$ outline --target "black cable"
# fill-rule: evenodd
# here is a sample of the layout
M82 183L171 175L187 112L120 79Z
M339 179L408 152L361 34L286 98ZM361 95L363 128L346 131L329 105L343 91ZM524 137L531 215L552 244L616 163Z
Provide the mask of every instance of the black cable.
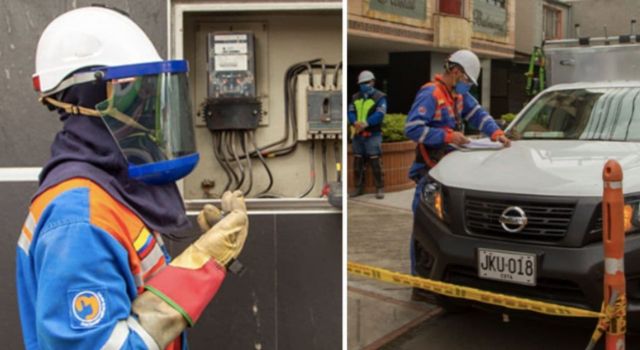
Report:
M315 186L316 179L315 170L315 144L314 140L311 140L310 149L310 183L308 187L304 193L299 196L299 198L301 198L305 197L312 191Z
M309 86L313 87L314 85L313 68L312 70L311 62L309 61L307 62L305 62L305 64L307 67L309 78Z
M224 192L230 190L232 186L236 183L238 179L229 162L227 159L227 155L225 154L223 145L225 142L226 131L220 131L220 140L218 146L219 146L218 150L220 154L223 161L223 165L226 169L230 176L230 180L228 186L226 186Z
M328 172L327 163L327 151L326 140L322 139L321 143L322 153L322 162L323 182L323 186L324 186L328 183L327 181L328 177L327 170Z
M240 185L241 185L240 180L240 176L236 172L232 163L236 159L233 156L230 143L231 139L232 131L224 131L224 144L223 153L228 163L228 166L234 178L235 184L234 191L239 189ZM230 161L228 157L232 157Z
M221 136L221 131L217 131L212 133L213 141L213 147L214 155L216 159L221 166L225 173L227 178L227 180L223 193L227 191L231 185L232 179L225 165L225 164L221 158L220 152L220 145L222 137Z
M342 61L340 61L336 66L334 71L333 82L334 87L337 87L338 85L338 74L341 70L342 66Z
M235 160L236 164L239 169L241 175L236 190L241 190L245 180L245 170L237 154L235 144L235 139L236 131L230 131L229 134L229 139L227 145L231 147L230 151L232 156Z
M326 88L326 68L324 60L322 60L321 63L322 68L321 69L321 86L324 88Z
M259 197L263 195L266 195L273 185L273 177L271 171L266 162L263 156L261 151L258 147L255 138L255 133L253 130L250 134L250 139L255 151L258 155L258 159L259 159L268 175L269 183L266 189L261 192L256 196Z
M246 168L248 172L249 179L249 183L248 188L244 193L244 194L247 198L252 189L253 183L253 172L251 160L251 157L246 157ZM247 154L247 145L248 131L244 130L239 132L242 138L242 142L241 145L243 154Z

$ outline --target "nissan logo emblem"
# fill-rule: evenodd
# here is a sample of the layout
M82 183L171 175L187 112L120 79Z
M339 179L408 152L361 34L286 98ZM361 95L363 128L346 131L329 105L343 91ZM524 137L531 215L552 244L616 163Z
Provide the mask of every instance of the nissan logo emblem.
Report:
M527 226L528 220L525 213L521 208L516 206L512 206L505 209L502 213L499 218L499 222L504 230L511 233L516 233L521 231Z

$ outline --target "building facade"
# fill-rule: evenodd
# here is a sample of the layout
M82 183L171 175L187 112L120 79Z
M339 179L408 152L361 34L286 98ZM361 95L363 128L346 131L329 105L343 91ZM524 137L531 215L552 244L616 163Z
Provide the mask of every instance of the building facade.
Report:
M459 49L469 49L478 54L481 59L483 70L478 89L473 91L486 108L490 108L491 76L491 61L498 59L513 59L515 50L516 2L512 0L349 0L348 5L348 34L349 92L354 94L356 87L355 78L361 69L370 69L378 76L378 88L388 92L389 113L407 113L418 88L442 70L443 63L449 54Z

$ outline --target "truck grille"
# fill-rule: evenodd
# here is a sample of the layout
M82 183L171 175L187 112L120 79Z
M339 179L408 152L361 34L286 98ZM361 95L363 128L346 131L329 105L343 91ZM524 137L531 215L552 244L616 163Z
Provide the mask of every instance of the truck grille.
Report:
M538 202L467 197L465 201L465 221L468 231L474 234L513 238L545 240L559 240L563 238L568 230L575 207L575 203L554 203ZM524 229L517 233L510 233L504 230L499 221L499 217L506 208L512 206L519 206L526 214L528 223Z

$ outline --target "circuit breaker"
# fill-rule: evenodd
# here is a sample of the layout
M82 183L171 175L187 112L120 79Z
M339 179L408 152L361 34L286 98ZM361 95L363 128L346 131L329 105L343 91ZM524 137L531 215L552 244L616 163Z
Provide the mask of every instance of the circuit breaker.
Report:
M298 78L298 89L297 93L298 105L297 111L299 128L299 140L320 139L337 139L341 138L342 132L342 94L340 74L335 69L317 72L310 76L307 74L301 74Z
M341 90L332 91L319 89L321 90L311 90L307 91L307 112L308 134L312 139L320 136L329 134L334 135L341 135L342 129L341 121L342 105L342 95Z
M207 40L208 46L207 54L208 68L208 84L207 89L208 97L203 106L203 110L208 129L214 130L250 130L258 127L261 111L261 104L258 98L256 84L254 35L250 32L213 32L208 34Z

